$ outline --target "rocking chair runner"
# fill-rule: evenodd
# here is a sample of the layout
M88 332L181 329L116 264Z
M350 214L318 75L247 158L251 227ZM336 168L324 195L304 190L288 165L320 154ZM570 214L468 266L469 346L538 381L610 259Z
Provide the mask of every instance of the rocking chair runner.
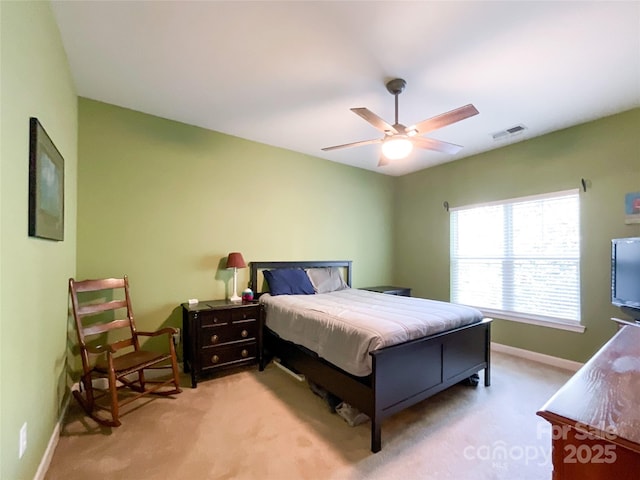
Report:
M108 426L120 426L119 408L147 394L168 395L181 393L175 349L172 335L178 331L169 327L153 332L140 332L136 330L129 292L128 276L122 278L115 278L77 281L69 278L69 289L77 332L83 371L80 381L81 391L73 390L74 396L89 415L99 423ZM168 353L162 353L140 349L139 336L152 337L165 335L168 341ZM172 368L172 377L165 380L146 380L144 370ZM99 300L88 303L80 303L78 294L103 291ZM118 388L128 387L137 393L119 401ZM106 378L108 382L108 390L98 390L93 383L98 378ZM111 410L111 419L101 417L95 413L97 409ZM97 399L108 396L109 406L98 405ZM124 338L115 340L110 337L125 333ZM162 388L173 384L174 388L169 390ZM117 318L124 310L125 318ZM124 348L132 351L123 353ZM117 299L118 294L125 298Z

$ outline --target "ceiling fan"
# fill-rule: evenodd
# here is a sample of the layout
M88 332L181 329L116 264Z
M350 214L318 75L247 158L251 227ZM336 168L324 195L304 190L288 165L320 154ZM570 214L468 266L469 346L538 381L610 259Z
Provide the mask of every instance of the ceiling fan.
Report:
M383 166L388 164L390 160L395 160L407 157L414 147L442 152L450 154L454 154L461 150L462 146L430 138L419 136L478 114L478 110L470 104L430 118L412 126L406 127L398 122L398 96L404 89L407 81L397 78L386 83L386 88L395 98L395 123L391 125L381 118L366 108L351 108L352 111L360 116L374 127L384 133L384 138L368 140L322 148L323 151L328 151L365 145L382 143L382 154L379 161L378 166Z

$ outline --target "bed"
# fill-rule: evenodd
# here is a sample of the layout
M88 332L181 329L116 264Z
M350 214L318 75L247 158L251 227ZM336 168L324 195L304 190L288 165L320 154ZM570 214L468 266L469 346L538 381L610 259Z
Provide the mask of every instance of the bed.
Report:
M304 338L288 332L280 325L270 327L270 310L276 319L276 308L272 302L276 298L264 292L262 273L280 269L341 269L346 287L351 287L352 261L308 261L304 262L252 262L250 266L250 285L264 306L265 316L264 344L268 358L277 357L285 365L367 415L371 420L371 452L381 451L381 425L385 419L459 382L471 379L484 369L484 386L490 386L490 319L481 318L461 324L451 323L441 326L438 332L414 333L406 337L396 335L391 344L372 341L372 345L357 365L345 362L320 348L321 355L312 346L305 346ZM404 308L401 300L379 293L357 291L350 288L340 296L354 295L364 303L371 301L373 305L372 316L385 317L385 309L399 301L398 308ZM323 302L331 309L337 294L309 295L295 295L282 302L296 305L308 298L321 303L308 308L308 313L324 309ZM386 309L387 316L393 320L401 313ZM408 303L414 305L429 301L415 299ZM377 308L377 298L365 295L377 296L382 303ZM328 310L334 317L341 317L333 310ZM360 311L360 317L366 315L367 309ZM325 339L324 344L336 343ZM293 337L295 341L284 338Z

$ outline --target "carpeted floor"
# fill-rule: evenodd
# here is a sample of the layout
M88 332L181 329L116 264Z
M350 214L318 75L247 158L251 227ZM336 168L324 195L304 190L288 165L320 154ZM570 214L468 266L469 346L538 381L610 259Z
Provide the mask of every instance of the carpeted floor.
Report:
M383 450L375 455L369 451L369 422L352 428L303 383L297 381L271 364L262 372L246 369L201 382L196 389L190 389L187 377L183 378L184 392L172 398L145 399L122 418L122 426L114 429L99 427L84 415L73 400L46 478L50 480L69 480L93 478L126 479L341 479L547 479L551 478L550 429L535 413L571 376L571 372L495 352L492 356L492 386L484 387L482 382L476 387L457 385L385 421L382 427Z

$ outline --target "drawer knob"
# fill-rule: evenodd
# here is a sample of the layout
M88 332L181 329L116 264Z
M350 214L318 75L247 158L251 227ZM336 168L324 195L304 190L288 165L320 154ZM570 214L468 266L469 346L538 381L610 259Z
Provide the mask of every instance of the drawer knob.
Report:
M212 363L218 363L219 361L219 356L217 355L213 355L211 359Z
M211 343L217 343L219 338L217 334L216 336L215 334L211 336Z
M218 317L214 316L213 319L213 323L218 323Z
M241 356L244 358L248 356L248 350L244 349L241 352Z
M242 338L246 338L248 335L248 331L246 330L242 330L241 334Z

